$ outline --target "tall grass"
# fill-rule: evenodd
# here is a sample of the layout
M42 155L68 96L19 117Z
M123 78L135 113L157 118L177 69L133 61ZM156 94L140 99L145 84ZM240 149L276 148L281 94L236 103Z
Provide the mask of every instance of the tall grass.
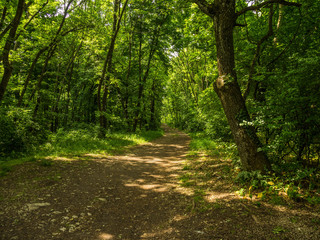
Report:
M70 154L77 155L85 153L101 153L112 154L115 150L120 150L124 147L132 145L142 144L152 140L162 135L162 131L152 131L137 133L118 133L120 132L106 134L106 137L102 139L97 137L95 133L86 129L82 130L74 130L68 131L60 130L55 134L51 136L50 141L41 147L41 150L51 154L60 155L68 155Z
M189 135L190 135L192 139L190 145L190 150L193 151L198 152L202 152L212 156L221 157L225 157L230 158L236 161L238 160L237 149L235 144L234 143L221 141L214 139L211 138L204 133L202 132L198 132L194 133L190 133Z
M36 148L35 151L27 153L23 156L14 155L0 159L0 175L2 175L6 172L9 171L12 166L25 162L54 157L59 157L68 156L66 157L79 156L89 153L100 154L112 154L121 151L126 147L145 143L150 141L163 135L163 131L143 131L139 133L129 133L121 132L107 133L105 138L102 139L97 137L97 131L91 127L86 129L67 130L59 129L57 133L50 135L48 141Z

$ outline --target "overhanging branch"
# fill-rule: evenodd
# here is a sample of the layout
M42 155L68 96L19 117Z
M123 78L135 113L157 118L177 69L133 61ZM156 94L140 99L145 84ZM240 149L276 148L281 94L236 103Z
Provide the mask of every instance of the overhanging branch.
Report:
M300 7L301 5L301 4L293 2L289 2L284 0L268 0L256 5L250 6L243 9L236 13L237 18L238 17L247 12L247 11L251 11L258 10L262 8L267 5L275 3L278 3L283 5L290 6Z
M214 4L210 4L205 0L192 0L192 2L196 3L201 11L210 17L213 18L216 13L216 8Z

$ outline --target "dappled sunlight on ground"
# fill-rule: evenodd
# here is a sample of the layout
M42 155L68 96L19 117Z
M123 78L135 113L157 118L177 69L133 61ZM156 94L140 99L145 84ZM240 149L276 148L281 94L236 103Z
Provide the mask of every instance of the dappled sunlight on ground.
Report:
M34 239L35 235L38 239L101 240L176 239L190 240L235 239L311 239L319 233L319 229L314 229L311 220L320 222L319 213L313 213L265 204L257 206L253 200L245 199L234 193L225 178L223 170L228 166L227 162L216 159L209 161L193 156L192 161L197 162L195 172L182 170L187 163L189 138L186 134L168 129L165 136L149 143L127 149L125 153L112 156L106 156L102 154L87 154L82 157L72 158L57 158L53 165L48 167L33 163L28 167L20 166L0 184L0 190L3 200L0 205L0 223L6 230L0 233L0 239ZM35 204L40 207L31 211L30 204ZM210 174L201 173L200 169L206 169ZM201 181L194 181L193 176ZM199 192L199 188L206 189Z
M210 192L203 198L206 198L204 199L210 203L216 202L218 200L227 200L236 199L234 198L240 199L240 197L238 195L230 193L231 192L224 192L226 193L220 192Z
M98 240L110 240L114 239L114 236L110 234L105 233L101 233L103 234L100 234L98 238L100 239Z

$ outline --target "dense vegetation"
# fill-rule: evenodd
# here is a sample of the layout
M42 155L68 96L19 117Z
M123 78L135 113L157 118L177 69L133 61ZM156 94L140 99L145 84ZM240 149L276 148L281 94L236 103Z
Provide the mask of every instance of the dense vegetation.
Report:
M320 75L319 71L320 53L320 0L290 1L279 0L231 1L196 0L192 1L100 0L0 0L0 51L1 55L0 76L0 156L3 161L56 145L87 137L96 140L96 145L89 150L104 148L105 141L116 132L142 132L159 129L161 122L192 132L199 132L195 136L221 143L236 143L240 157L235 158L234 163L246 170L270 171L278 175L284 174L293 178L299 174L296 185L313 191L319 187L320 129ZM243 179L248 182L254 175L244 175Z

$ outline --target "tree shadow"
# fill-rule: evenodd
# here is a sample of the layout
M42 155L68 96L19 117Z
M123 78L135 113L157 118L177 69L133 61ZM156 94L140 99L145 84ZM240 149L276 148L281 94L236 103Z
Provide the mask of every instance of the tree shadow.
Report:
M108 156L89 154L83 160L66 158L57 160L50 166L44 166L34 163L29 163L18 167L7 176L1 179L0 187L1 197L0 211L1 239L140 239L317 239L320 233L319 228L320 221L319 213L313 213L309 210L291 209L285 206L275 206L249 201L230 194L226 189L208 194L204 191L199 193L197 186L187 188L182 186L179 177L184 173L183 169L189 138L185 135L178 132L168 131L164 137L156 140L151 143L129 149L125 155ZM32 210L25 208L31 203L42 203L39 208ZM211 166L213 171L217 171L221 175L219 166ZM215 176L215 181L219 181L219 176Z

